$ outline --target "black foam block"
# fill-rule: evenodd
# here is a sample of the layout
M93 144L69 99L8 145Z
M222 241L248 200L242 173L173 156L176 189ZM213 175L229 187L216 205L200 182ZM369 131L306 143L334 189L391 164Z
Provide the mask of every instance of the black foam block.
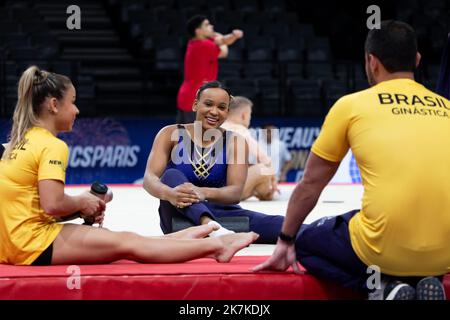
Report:
M235 217L224 217L218 218L215 220L225 228L237 232L249 232L249 218L245 216L237 216ZM189 220L183 217L172 217L172 226L173 232L179 231L191 227L195 225Z

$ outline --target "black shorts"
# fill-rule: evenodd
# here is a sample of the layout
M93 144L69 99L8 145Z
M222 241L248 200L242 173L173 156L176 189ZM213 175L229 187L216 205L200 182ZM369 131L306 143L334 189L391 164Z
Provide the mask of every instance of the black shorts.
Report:
M34 266L42 266L51 265L52 260L53 248L53 243L49 245L41 254L31 265Z

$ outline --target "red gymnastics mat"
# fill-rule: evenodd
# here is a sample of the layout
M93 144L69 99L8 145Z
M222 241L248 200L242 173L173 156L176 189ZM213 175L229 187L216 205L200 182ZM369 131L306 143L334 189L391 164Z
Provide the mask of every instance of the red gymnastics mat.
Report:
M292 272L279 273L273 272L253 273L248 269L266 260L267 256L237 256L229 263L218 263L210 259L200 259L186 263L172 264L141 264L123 260L108 265L52 266L20 266L0 265L0 299L66 300L70 299L85 300L140 300L144 299L167 300L288 300L313 299L323 300L334 299L353 299L362 298L331 283L321 281L306 273L297 275ZM450 288L450 279L446 278L446 287Z

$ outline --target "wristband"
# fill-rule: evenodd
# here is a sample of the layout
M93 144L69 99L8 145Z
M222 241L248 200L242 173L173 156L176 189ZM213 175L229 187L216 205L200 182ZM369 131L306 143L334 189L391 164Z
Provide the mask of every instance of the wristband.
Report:
M282 232L280 232L278 238L282 241L288 244L293 244L295 241L295 236L291 236L287 235Z

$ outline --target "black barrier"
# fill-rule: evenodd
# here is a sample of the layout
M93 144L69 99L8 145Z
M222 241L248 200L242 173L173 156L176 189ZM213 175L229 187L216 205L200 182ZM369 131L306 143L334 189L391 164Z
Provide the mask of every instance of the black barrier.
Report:
M236 216L234 217L224 217L216 218L216 221L225 228L232 231L237 232L249 232L249 218L245 216ZM173 233L193 226L195 225L188 219L184 217L180 216L181 217L172 217L172 227Z

